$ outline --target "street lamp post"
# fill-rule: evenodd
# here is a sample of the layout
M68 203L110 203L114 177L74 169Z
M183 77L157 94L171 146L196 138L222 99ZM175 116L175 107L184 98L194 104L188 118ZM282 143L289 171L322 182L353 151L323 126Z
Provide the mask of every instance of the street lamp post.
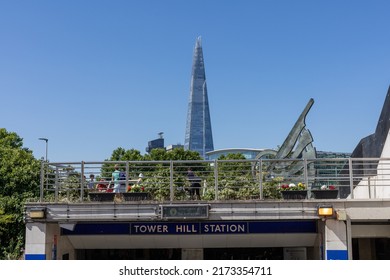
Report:
M45 160L47 163L48 157L48 139L46 138L40 138L38 139L46 142L46 153Z
M45 141L46 145L45 151L46 149L45 161L47 164L48 156L48 138L39 138L39 140ZM46 186L46 190L48 187L48 174L46 171L46 180L45 184ZM43 183L42 181L41 198L41 202L43 198ZM43 176L42 179L43 181Z

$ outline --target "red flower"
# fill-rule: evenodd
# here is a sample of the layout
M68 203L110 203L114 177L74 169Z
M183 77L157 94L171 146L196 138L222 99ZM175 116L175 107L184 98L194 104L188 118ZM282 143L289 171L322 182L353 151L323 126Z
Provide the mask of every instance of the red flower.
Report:
M335 186L331 185L329 186L329 190L335 190Z

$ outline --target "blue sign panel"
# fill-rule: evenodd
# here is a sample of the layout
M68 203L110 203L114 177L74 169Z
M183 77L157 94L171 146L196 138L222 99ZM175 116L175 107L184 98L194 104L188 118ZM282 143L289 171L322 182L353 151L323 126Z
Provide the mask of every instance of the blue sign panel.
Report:
M316 221L200 221L198 222L144 222L122 223L83 224L77 223L73 231L62 228L62 235L110 235L129 234L133 235L152 234L160 235L185 234L242 234L287 233L317 233Z
M327 256L327 260L348 260L348 251L346 250L327 250L326 252Z
M46 260L46 255L44 254L26 254L25 256L25 260Z
M193 223L189 222L184 223L131 223L131 234L240 234L247 233L248 223L246 222L209 222L203 223L197 222Z
M317 230L315 222L311 221L266 221L262 222L261 221L257 222L249 222L249 233L315 233Z
M200 234L200 223L131 223L131 234L164 234Z
M201 233L204 234L241 234L248 233L248 222L205 222L201 224Z
M66 229L62 228L62 235L90 235L92 234L97 235L128 234L130 233L129 227L129 223L111 223L93 224L95 223L79 224L79 223L75 226L73 231Z

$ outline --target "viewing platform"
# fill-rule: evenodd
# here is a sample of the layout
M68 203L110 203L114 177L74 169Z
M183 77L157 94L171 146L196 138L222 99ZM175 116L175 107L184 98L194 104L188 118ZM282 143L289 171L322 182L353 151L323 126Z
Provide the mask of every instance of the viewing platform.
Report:
M379 199L390 198L390 159L384 158L333 158L331 159L290 159L278 160L274 159L252 160L177 161L115 161L93 162L59 162L55 163L42 161L41 173L40 196L39 202L46 202L91 203L95 201L108 201L120 203L149 200L157 202L196 201L277 201L290 199L309 200L325 198L342 199ZM187 177L189 169L196 177L198 184L194 186L191 178ZM116 165L121 178L113 179L113 174ZM303 196L289 195L299 190L303 192ZM193 193L195 187L199 192ZM107 197L99 199L99 195Z
M317 211L319 206L328 205L352 219L361 220L388 220L386 211L390 211L390 159L378 159L332 158L334 159L256 160L173 161L115 161L93 162L64 162L54 163L42 161L40 201L26 203L26 214L35 209L44 209L46 221L66 222L73 221L108 221L137 220L154 221L171 219L162 215L164 205L177 205L186 209L194 205L207 206L207 219L215 220L234 219L277 220L290 219L294 220L319 219ZM189 170L194 173L200 184L198 185L199 195L194 194L192 183L187 176ZM121 180L113 181L112 176L116 166L123 176ZM178 216L172 217L179 219L191 219L191 213L187 213L182 217ZM119 185L118 192L114 192L115 184ZM26 221L34 220L27 214ZM195 213L193 217L200 218Z

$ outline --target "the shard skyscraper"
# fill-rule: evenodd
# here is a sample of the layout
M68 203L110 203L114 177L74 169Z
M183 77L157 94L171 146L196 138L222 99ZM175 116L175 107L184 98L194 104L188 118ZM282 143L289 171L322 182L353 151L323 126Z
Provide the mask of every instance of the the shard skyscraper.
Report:
M206 79L202 46L200 37L198 37L195 44L192 69L190 93L188 108L186 129L185 138L184 149L199 152L202 157L205 158L206 152L214 150L210 115L207 91Z

